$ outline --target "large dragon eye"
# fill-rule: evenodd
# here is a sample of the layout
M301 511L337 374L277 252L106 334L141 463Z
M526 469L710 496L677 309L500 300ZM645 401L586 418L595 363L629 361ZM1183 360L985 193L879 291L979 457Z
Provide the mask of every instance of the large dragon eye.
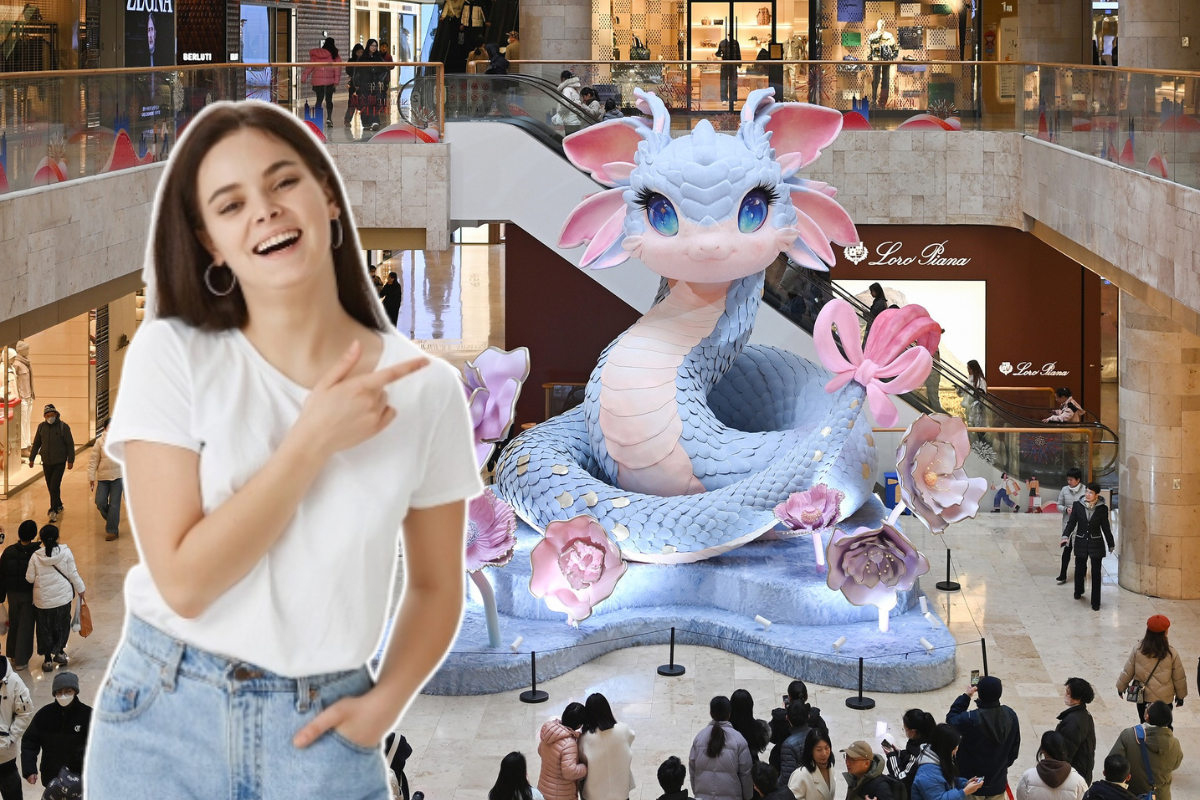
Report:
M679 220L677 214L670 201L663 195L655 193L647 200L646 207L647 216L652 227L660 234L668 237L675 236L679 230Z
M738 216L738 226L740 231L744 233L752 233L760 229L765 222L769 211L769 197L760 189L754 189L749 192L742 201Z

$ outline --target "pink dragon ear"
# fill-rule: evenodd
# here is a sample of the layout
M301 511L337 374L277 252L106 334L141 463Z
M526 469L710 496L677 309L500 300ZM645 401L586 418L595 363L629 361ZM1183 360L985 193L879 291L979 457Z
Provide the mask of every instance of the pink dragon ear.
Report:
M796 210L811 219L821 230L826 238L841 246L850 246L860 241L853 220L841 205L821 191L800 187L791 187L791 200Z
M590 267L594 269L603 269L618 265L630 258L630 253L621 246L624 235L624 225L627 209L623 203L600 228L586 250L580 262L580 267Z
M588 197L570 213L561 230L558 243L559 248L573 249L592 242L598 235L602 228L618 210L624 209L623 188L615 188L594 194Z
M584 129L570 135L563 140L564 153L575 166L588 173L599 183L609 186L616 185L622 180L606 171L605 164L616 164L633 163L638 146L643 140L639 131L640 125L632 121L620 120L611 120ZM627 180L627 171L623 174Z
M801 153L803 157L801 167L809 165L819 157L823 148L827 147L836 139L842 128L843 116L839 111L805 103L774 104L766 113L770 116L764 129L772 134L771 145L775 149L777 159L789 153Z
M812 253L819 257L824 263L831 266L835 264L836 258L830 245L828 236L816 222L801 210L797 209L796 213L798 218L796 226L800 233L800 239Z

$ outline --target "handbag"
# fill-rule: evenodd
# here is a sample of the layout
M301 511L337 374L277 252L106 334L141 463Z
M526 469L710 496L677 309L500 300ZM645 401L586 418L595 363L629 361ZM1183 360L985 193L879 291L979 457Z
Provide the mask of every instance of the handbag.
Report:
M630 50L630 60L642 60L646 61L650 60L651 56L649 48L643 44L639 38L635 36L633 40L633 44Z
M771 13L769 7L759 7L757 14L757 25L769 25L771 22Z
M86 603L81 596L80 601L76 605L71 624L71 630L79 632L81 636L85 637L89 636L93 629L91 621L90 612L86 607ZM56 566L51 566L66 580L71 587L72 591L72 600L76 595L73 584L67 576ZM84 625L86 619L86 633Z
M1150 672L1145 682L1135 679L1130 682L1127 686L1124 693L1124 698L1130 702L1141 703L1145 702L1144 698L1146 687L1150 679L1163 659L1160 657Z
M1139 745L1142 757L1147 780L1150 786L1150 791L1138 796L1138 800L1156 800L1157 795L1156 790L1156 782L1152 770L1145 738L1145 731L1143 725L1137 725L1135 728L1135 736Z

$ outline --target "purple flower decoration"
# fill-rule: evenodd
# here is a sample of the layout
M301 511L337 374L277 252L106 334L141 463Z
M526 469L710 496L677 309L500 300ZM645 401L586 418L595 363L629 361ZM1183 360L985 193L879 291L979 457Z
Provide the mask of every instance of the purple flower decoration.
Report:
M516 520L513 510L489 488L469 503L466 554L466 567L469 572L475 572L489 566L496 567L505 566L512 559L517 540L515 536Z
M843 493L824 484L818 484L806 491L794 492L782 503L774 508L775 516L793 532L812 532L828 528L838 521L840 503L844 497Z
M827 584L831 590L840 590L851 603L857 606L874 605L887 609L895 605L895 590L909 590L914 586L917 578L929 571L929 562L897 528L885 523L879 528L859 528L852 534L837 530L827 548L828 573Z
M463 366L463 380L474 429L477 463L481 469L490 456L495 443L503 441L507 437L515 416L515 406L524 382L528 377L530 368L529 351L524 346L508 352L491 346Z
M898 477L903 501L934 534L942 534L949 524L977 516L980 502L989 487L986 478L969 478L963 468L971 449L966 423L958 417L937 414L921 416L909 426L897 450Z
M603 526L592 516L580 515L570 520L552 522L547 526L544 537L531 551L532 574L529 591L536 597L543 598L550 610L567 613L569 624L575 625L590 616L595 606L610 596L628 567L615 543L609 538Z

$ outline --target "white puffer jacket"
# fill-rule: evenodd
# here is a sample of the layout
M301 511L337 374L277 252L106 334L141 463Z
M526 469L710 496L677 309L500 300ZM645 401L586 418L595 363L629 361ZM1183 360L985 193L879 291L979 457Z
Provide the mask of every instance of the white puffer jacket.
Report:
M4 676L0 680L0 764L11 761L20 755L19 744L22 734L28 727L34 715L34 708L30 693L20 676L11 670L4 660L0 658L0 669Z
M73 554L67 545L59 543L56 547L52 556L46 556L44 547L39 548L31 557L26 574L26 580L34 585L33 594L34 605L38 608L45 609L57 608L70 603L73 597L72 586L77 593L85 592L86 588L78 572Z

